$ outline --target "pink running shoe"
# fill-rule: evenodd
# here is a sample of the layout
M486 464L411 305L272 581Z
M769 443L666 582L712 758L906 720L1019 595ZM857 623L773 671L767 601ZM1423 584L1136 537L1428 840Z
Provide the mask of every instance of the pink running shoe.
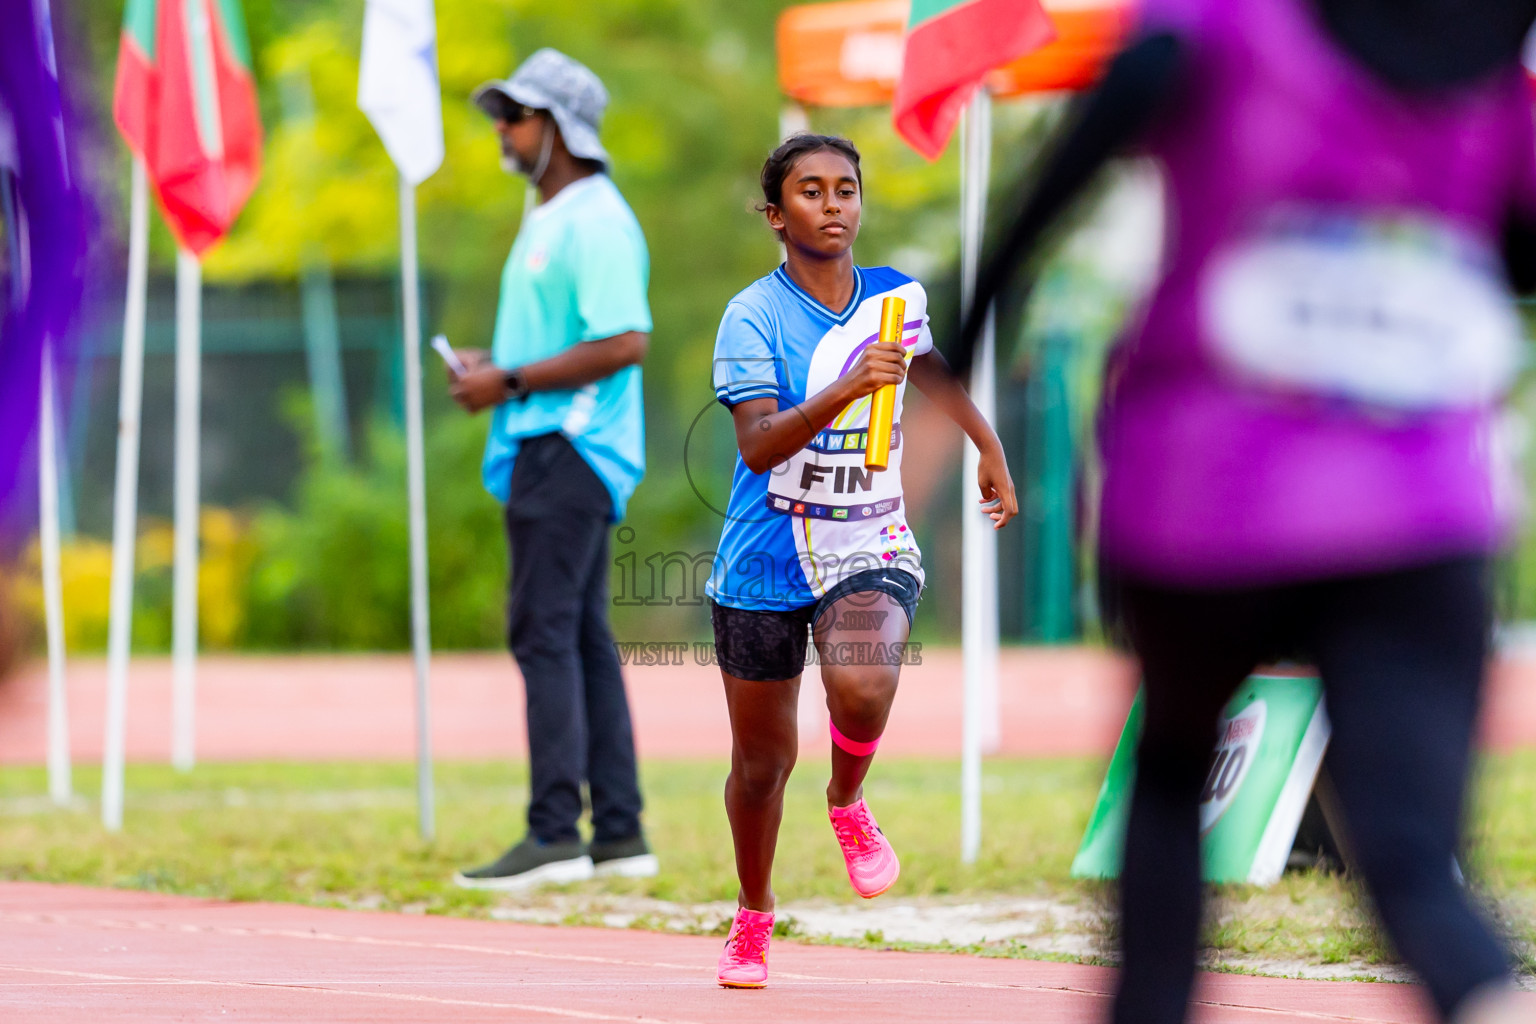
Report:
M774 921L773 913L739 908L718 962L717 981L722 987L741 988L763 988L767 982L767 957Z
M900 868L898 858L876 822L863 798L848 807L835 807L830 810L829 816L841 847L852 886L859 895L867 899L876 897L887 891L898 879Z

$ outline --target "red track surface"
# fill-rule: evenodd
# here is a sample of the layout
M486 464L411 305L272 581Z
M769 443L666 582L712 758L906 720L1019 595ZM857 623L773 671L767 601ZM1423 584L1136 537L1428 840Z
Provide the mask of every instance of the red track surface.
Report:
M1104 968L935 954L878 952L774 943L771 987L761 992L723 991L712 982L719 939L628 931L561 928L264 904L230 904L143 893L12 883L0 885L0 1020L57 1024L183 1020L490 1022L617 1021L701 1024L741 1020L803 1024L844 1021L1059 1024L1102 1020L1114 974ZM1278 1021L1426 1021L1421 990L1411 986L1208 975L1201 978L1198 1020L1210 1024L1271 1024Z
M414 675L408 655L205 657L198 668L197 753L204 760L408 759L414 755ZM1112 749L1131 697L1134 683L1129 665L1101 652L1072 648L1006 651L1001 667L1001 752L1015 754L1095 753ZM434 753L441 759L521 757L526 749L521 677L506 653L438 655L432 661ZM728 757L729 723L716 668L695 664L690 653L684 665L625 668L642 757ZM960 652L925 649L922 664L904 668L901 691L881 750L898 755L956 755L960 745ZM167 658L138 658L130 671L127 750L130 760L164 761L170 756L171 665ZM40 764L44 761L46 733L46 670L36 663L0 688L0 762ZM101 659L76 659L68 667L72 751L77 761L101 760L107 667ZM803 687L803 737L826 743L825 709L819 698L819 677L812 668Z
M203 760L408 759L414 755L413 674L408 655L207 657L199 664L198 753ZM999 682L1001 713L996 753L1020 756L1108 753L1117 738L1134 688L1131 664L1099 651L1080 648L1016 648L1003 651ZM439 655L432 662L434 754L443 759L518 757L524 753L521 682L509 655L487 653ZM691 655L682 666L629 667L626 672L643 757L725 757L730 750L727 718L716 669L694 664ZM961 664L958 650L924 649L922 664L907 667L881 751L898 756L953 756L959 753ZM1503 659L1492 673L1484 730L1484 741L1497 750L1536 745L1536 656ZM133 664L130 679L127 749L130 760L166 761L170 750L170 663L166 658L139 658ZM37 664L0 687L0 763L41 764L45 754L46 678L44 666ZM100 659L78 659L69 664L71 743L76 761L100 761L106 668ZM825 743L827 725L814 668L802 688L802 740Z

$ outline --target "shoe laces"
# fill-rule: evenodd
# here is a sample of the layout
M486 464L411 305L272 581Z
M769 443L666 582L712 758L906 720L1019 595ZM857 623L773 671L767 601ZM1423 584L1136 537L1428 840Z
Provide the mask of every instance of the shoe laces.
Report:
M832 823L840 844L845 854L863 860L875 854L879 848L875 837L880 834L880 830L864 806L858 805L845 813L832 816Z
M772 919L744 918L738 917L735 923L735 927L727 943L729 957L739 962L765 963L773 926Z

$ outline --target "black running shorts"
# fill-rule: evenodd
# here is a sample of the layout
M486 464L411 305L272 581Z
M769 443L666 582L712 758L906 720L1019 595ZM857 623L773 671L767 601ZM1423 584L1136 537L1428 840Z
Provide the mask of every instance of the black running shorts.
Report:
M832 587L817 603L783 611L757 611L727 607L711 602L717 664L726 674L749 681L776 681L790 679L803 674L810 632L823 613L836 602L853 594L878 592L890 595L902 606L911 625L922 587L914 575L902 569L873 569L851 575Z

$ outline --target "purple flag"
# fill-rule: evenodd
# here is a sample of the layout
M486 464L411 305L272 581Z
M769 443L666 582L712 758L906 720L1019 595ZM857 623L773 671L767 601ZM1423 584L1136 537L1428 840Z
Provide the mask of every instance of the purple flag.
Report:
M60 342L79 298L85 244L82 203L68 153L47 0L0 0L0 82L0 179L3 183L10 294L0 297L4 318L0 325L0 506L15 493L20 456L38 423L39 386L44 338Z

